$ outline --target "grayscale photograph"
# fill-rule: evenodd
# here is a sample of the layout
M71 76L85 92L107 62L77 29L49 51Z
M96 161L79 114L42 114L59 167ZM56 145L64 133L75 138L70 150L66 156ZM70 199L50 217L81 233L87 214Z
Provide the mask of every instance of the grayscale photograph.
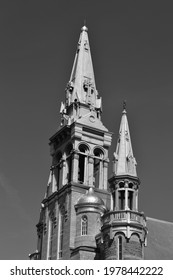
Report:
M100 1L72 0L37 0L23 1L2 0L0 6L1 35L0 54L0 97L0 125L1 129L0 146L0 260L173 260L173 108L173 1L149 1L121 0Z

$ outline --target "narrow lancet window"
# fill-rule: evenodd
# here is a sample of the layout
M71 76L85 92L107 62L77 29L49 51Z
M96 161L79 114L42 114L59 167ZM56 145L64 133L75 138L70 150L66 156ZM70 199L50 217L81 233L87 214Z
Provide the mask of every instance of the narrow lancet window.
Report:
M131 210L133 210L133 191L128 191L128 208Z
M81 223L81 235L83 236L88 234L88 219L86 215L84 216L82 216Z
M118 259L121 260L122 260L123 256L123 247L122 236L118 236L118 247L117 245L118 249Z

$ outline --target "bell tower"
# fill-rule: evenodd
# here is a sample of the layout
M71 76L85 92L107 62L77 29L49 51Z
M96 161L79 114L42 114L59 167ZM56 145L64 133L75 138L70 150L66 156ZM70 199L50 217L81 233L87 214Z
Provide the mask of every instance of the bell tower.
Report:
M112 135L104 125L101 120L102 104L96 86L88 36L88 30L86 26L83 26L81 31L70 79L65 90L65 101L61 103L60 111L61 119L61 123L59 129L50 139L50 152L52 159L52 163L46 193L41 205L40 219L37 225L38 238L37 255L37 259L95 259L96 249L95 235L99 233L100 225L100 217L105 212L105 207L110 205L110 195L107 188L108 150L111 144ZM92 224L98 224L93 229ZM84 243L87 239L91 240L85 244Z
M140 184L140 180L137 176L136 167L137 164L133 153L125 105L124 105L116 149L113 160L113 176L109 179L111 196L111 210L104 215L102 221L104 222L101 230L103 243L101 243L98 237L98 245L100 248L101 254L103 259L144 259L144 247L146 244L146 234L147 236L146 219L144 214L138 211L138 192Z

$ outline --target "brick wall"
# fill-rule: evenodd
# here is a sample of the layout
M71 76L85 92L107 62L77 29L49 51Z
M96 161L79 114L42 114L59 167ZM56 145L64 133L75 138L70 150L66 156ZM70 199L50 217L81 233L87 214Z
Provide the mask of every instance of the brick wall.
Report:
M138 242L136 241L131 240L125 244L124 247L124 259L131 259L129 260L136 259L142 259L142 247L139 241Z

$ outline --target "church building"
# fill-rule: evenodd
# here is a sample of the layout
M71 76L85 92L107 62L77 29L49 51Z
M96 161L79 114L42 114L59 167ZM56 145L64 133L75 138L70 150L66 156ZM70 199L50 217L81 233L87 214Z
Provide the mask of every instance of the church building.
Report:
M133 152L125 102L123 107L116 149L109 159L113 158L112 175L108 179L108 166L109 160L108 153L112 138L112 134L101 121L102 107L102 99L99 95L96 86L89 43L87 26L83 26L81 32L70 78L65 91L65 100L61 104L60 108L61 122L58 130L50 139L50 152L52 160L46 194L41 204L40 217L37 226L38 239L36 252L30 255L30 259L54 260L58 259L65 260L137 260L145 258L148 235L148 225L155 224L159 227L161 222L153 219L146 222L146 218L143 212L138 211L138 195L140 184L136 169L137 165ZM152 248L154 239L150 247L152 253L148 253L147 258L158 258ZM170 230L173 234L173 225L168 223Z

